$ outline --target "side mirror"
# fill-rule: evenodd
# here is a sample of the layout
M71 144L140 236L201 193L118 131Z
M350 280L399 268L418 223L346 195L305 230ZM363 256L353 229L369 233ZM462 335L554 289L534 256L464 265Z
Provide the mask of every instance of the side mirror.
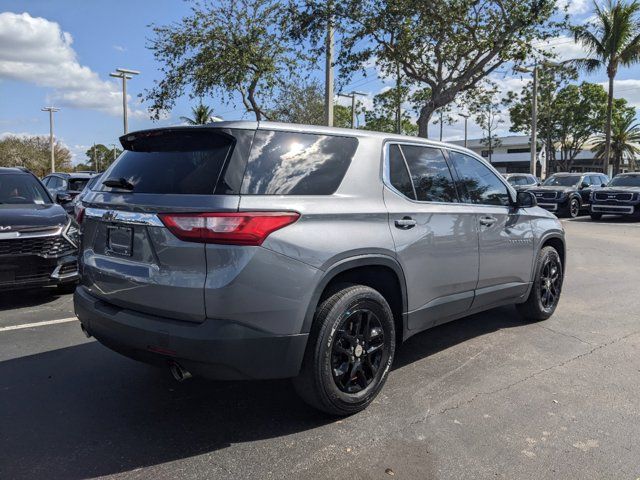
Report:
M580 189L584 189L589 187L589 184L585 183L587 182L582 182L579 187Z
M537 200L534 194L528 191L521 191L517 193L516 200L516 208L531 208L537 206Z
M607 184L606 183L602 183L601 186L602 188L603 186L603 188L607 186Z
M68 194L64 193L60 193L56 194L56 202L60 204L64 204L68 203L72 201L72 197Z

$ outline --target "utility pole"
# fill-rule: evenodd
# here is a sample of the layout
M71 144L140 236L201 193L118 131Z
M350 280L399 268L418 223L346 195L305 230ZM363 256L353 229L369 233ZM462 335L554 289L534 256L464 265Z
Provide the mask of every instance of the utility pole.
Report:
M44 107L40 110L49 112L50 130L50 151L51 169L51 173L55 173L55 164L54 141L54 123L53 114L61 109L50 106L48 107Z
M468 135L467 137L468 129L468 119L471 115L467 113L468 114L463 114L461 113L458 115L464 118L464 147L467 148L467 141Z
M402 100L401 89L401 77L400 66L399 62L396 62L396 123L396 134L402 134L401 109Z
M340 93L339 96L345 97L351 99L351 111L352 115L351 124L351 128L354 129L356 128L356 108L355 99L356 95L367 96L367 94L362 92L352 91L352 92L348 94L344 94Z
M533 72L532 100L531 141L531 151L530 170L532 175L536 176L537 148L537 112L538 80L538 70L537 59L534 63Z
M110 73L110 76L116 78L122 78L123 109L123 114L124 134L128 133L128 123L127 100L127 89L126 91L127 80L133 78L133 75L137 75L141 72L133 70L121 68L116 68L116 73Z
M327 1L327 18L325 48L325 106L324 110L325 116L325 124L330 127L334 125L334 77L333 66L334 44L334 34L332 10L333 10L333 5L331 0Z

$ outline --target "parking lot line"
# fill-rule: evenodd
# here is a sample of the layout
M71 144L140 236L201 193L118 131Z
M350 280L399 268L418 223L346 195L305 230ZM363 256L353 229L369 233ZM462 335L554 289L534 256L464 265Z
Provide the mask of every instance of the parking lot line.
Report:
M66 323L74 321L78 321L76 317L71 317L67 318L62 319L37 322L27 324L13 325L4 327L0 327L0 332L15 330L30 328L34 328L44 326L57 324Z

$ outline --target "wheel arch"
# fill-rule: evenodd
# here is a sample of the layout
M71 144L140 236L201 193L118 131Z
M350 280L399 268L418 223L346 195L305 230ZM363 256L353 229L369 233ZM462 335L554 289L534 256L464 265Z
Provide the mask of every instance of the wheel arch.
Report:
M406 327L407 295L406 282L403 270L397 260L389 256L372 254L373 255L361 255L340 260L327 269L314 290L305 315L302 328L302 333L307 333L311 331L316 309L318 305L325 296L331 292L331 287L343 283L357 283L369 286L377 290L387 299L394 314L394 319L396 326L396 338L401 342L404 338ZM381 280L392 278L388 276L392 274L396 281L395 285L388 285Z
M566 249L565 240L562 235L551 233L541 239L539 248L536 254L536 259L538 254L545 246L551 246L555 248L558 252L562 265L563 272L566 272Z

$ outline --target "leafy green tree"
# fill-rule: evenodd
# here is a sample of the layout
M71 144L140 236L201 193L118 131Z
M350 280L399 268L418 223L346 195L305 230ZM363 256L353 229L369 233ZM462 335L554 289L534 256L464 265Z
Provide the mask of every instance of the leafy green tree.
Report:
M85 153L87 159L85 163L89 167L88 170L103 171L112 164L115 159L122 153L122 149L115 147L108 147L103 144L97 144L87 150Z
M214 115L214 109L201 103L199 103L196 107L192 107L192 112L191 117L180 116L180 119L189 125L203 125L207 124L211 122Z
M399 92L397 88L390 89L382 93L375 95L373 99L373 110L365 110L365 125L361 128L369 130L392 133L396 133L397 129L396 116L399 99L407 98L409 92L409 88L405 86L401 86ZM401 115L401 134L408 135L417 135L417 126L412 120L410 115L406 110L402 110Z
M574 34L576 42L581 43L588 51L588 57L570 61L576 66L590 73L605 67L608 78L608 100L606 113L605 134L605 148L603 153L604 169L608 173L610 158L610 145L613 111L614 89L614 81L620 66L628 66L640 62L640 23L638 16L640 5L637 1L627 2L623 0L609 0L604 6L594 3L595 17L592 23L574 28Z
M297 71L301 60L306 55L291 38L284 34L288 17L283 3L276 0L191 0L191 14L175 23L153 27L154 36L149 46L161 67L162 78L144 95L151 103L151 111L155 119L175 104L175 100L188 90L192 97L204 97L212 93L220 93L228 102L239 96L246 111L253 114L258 121L268 117L266 109L275 92Z
M22 166L27 168L41 178L51 172L50 149L49 136L21 136L9 135L0 140L0 166L5 167L11 167ZM54 152L56 167L56 171L71 171L72 167L71 162L71 155L70 150L56 140L54 144Z
M428 89L431 95L419 105L419 136L427 137L429 121L435 111L453 102L459 93L474 90L486 76L506 65L519 65L533 52L532 41L549 38L559 33L564 23L551 20L558 11L553 0L534 0L524 2L520 0L447 0L435 1L413 0L347 0L332 3L332 9L328 13L327 2L320 0L293 0L298 22L297 34L320 42L329 14L334 20L340 40L341 51L337 61L344 77L373 61L384 71L393 71L398 65L407 82L420 89Z
M498 97L498 93L494 86L488 88L484 88L473 95L469 95L467 103L469 110L478 126L482 129L483 133L480 143L488 148L488 161L492 162L493 149L500 146L502 142L495 132L499 126L504 123L502 116L501 108L502 104Z
M279 93L273 102L273 106L268 112L268 118L272 120L291 123L314 125L325 125L324 114L324 88L318 81L313 80L300 83L294 82L288 83ZM344 128L350 128L352 115L350 107L334 104L334 126ZM356 105L356 111L362 110L359 101Z
M635 108L627 107L626 109L618 108L618 112L614 107L614 113L612 119L611 141L609 150L613 164L613 174L616 175L620 172L621 166L626 163L632 169L637 169L640 163L637 158L640 154L640 125L636 120L636 113ZM596 152L596 158L604 158L607 151L607 140L606 135L600 134L596 137L592 151Z

